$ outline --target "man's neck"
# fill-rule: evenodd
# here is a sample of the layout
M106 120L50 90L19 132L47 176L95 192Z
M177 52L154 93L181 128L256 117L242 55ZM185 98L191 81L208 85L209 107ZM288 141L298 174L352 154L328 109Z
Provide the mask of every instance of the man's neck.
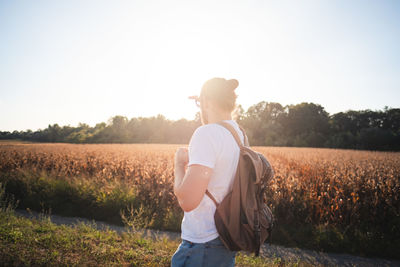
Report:
M225 113L223 114L210 114L208 122L210 124L219 122L225 120L232 120L232 117L230 113Z

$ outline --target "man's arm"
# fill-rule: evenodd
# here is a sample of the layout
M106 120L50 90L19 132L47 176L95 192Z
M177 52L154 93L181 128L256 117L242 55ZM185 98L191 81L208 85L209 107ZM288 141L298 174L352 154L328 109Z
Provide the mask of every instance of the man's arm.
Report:
M179 204L184 211L188 212L196 208L200 203L204 195L211 177L212 169L208 167L200 165L195 164L188 167L186 171L185 171L188 161L188 156L186 148L181 148L176 152L175 159L175 164L174 173L175 177L174 188L174 192L178 199Z

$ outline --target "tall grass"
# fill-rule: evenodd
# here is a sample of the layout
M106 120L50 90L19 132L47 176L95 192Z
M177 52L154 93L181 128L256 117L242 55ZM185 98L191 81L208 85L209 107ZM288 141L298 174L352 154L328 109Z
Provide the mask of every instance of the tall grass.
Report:
M0 184L0 260L1 266L170 266L172 255L179 245L178 241L170 240L165 237L152 239L142 237L138 232L127 231L119 234L109 229L98 231L93 224L80 223L73 226L58 226L52 223L49 217L43 215L38 219L29 219L16 216L13 211L14 204L13 200L5 195L4 186ZM309 266L309 263L298 260L294 262L285 262L280 258L256 258L239 252L236 257L236 266Z
M276 174L265 197L277 217L277 225L272 234L272 242L280 244L364 255L399 258L400 252L400 202L399 198L400 186L400 153L392 153L326 149L294 148L277 148L255 147L270 160ZM19 207L27 207L39 210L50 210L55 213L93 218L117 223L130 222L138 227L142 226L159 229L179 230L182 215L173 193L173 156L177 146L171 145L81 145L59 144L0 144L0 181L6 182L6 191L13 194L20 200Z

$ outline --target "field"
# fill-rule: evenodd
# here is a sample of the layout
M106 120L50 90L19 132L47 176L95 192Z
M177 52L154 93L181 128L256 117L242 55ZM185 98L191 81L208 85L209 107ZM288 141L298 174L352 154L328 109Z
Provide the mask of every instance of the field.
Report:
M132 266L171 266L171 257L179 244L178 240L171 240L164 237L151 238L145 237L134 231L126 231L122 233L118 233L110 229L97 230L92 223L81 223L70 226L53 224L48 216L43 216L37 219L29 219L18 216L13 212L13 207L3 202L0 206L0 258L1 266ZM302 260L284 260L279 257L264 258L238 253L235 266L266 266L270 267L297 266L310 266L311 264ZM2 193L4 188L0 185L0 200L4 200Z
M275 176L271 182L266 198L277 219L271 242L278 244L337 252L344 252L367 256L399 258L400 252L400 153L303 148L253 147L268 158L275 171ZM1 142L0 147L0 182L5 184L6 193L13 196L18 202L19 208L27 208L64 215L92 218L119 224L127 224L135 228L145 227L149 228L179 231L182 213L173 194L173 156L178 145L117 145L27 144Z

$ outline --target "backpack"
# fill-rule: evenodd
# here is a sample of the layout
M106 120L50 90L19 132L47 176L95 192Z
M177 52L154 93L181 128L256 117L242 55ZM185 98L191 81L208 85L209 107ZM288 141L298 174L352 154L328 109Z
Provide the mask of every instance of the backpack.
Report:
M229 124L225 122L220 122L219 124L230 131L240 148L240 155L232 189L219 204L207 189L206 193L216 205L216 210L214 216L215 224L221 240L228 249L232 251L238 251L242 250L255 253L258 256L262 244L270 237L272 228L274 223L274 218L270 208L264 203L264 194L267 184L274 175L274 171L266 158L261 154L252 150L249 146L247 137L243 129L240 128L244 134L245 144L243 145L235 129Z

